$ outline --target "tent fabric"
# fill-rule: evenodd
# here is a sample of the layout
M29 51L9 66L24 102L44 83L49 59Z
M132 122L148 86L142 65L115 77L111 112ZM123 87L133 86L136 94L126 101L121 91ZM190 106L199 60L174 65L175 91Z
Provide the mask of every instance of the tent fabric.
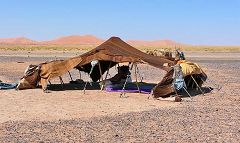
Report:
M98 60L101 68L102 73L103 73L108 70L107 69L112 67L118 63L128 62L139 63L147 63L158 68L162 69L166 71L168 71L172 68L164 66L165 63L168 63L170 66L174 64L174 62L168 59L160 57L149 55L131 46L117 37L112 37L94 49L86 53L76 57L61 61L54 61L46 63L42 63L41 65L41 69L40 76L41 77L40 84L45 88L47 84L47 81L51 79L56 77L61 76L71 69L76 68L81 71L85 72L90 73L91 67L91 62L95 60ZM95 66L90 77L95 81L99 80L101 76L100 73L99 66Z
M203 72L201 68L198 64L184 60L179 60L177 64L179 64L181 66L182 70L184 76L196 74L202 74Z
M28 87L24 86L25 89L30 88L34 88L31 86L37 86L33 80L34 79L41 84L43 89L46 89L48 81L52 79L63 75L74 68L89 73L93 81L96 81L100 79L102 74L110 68L114 66L118 63L130 62L133 63L146 63L153 66L166 71L167 72L162 81L153 88L153 94L155 98L161 97L165 96L174 92L172 86L174 69L172 67L175 63L175 61L162 57L155 56L147 54L131 46L123 41L117 37L112 37L97 47L88 52L78 56L64 60L53 61L39 64L40 69L34 71L36 72L31 73L32 77L27 76L23 78L21 83L28 83L24 85L32 85ZM181 60L178 64L182 67L184 75L196 75L201 74L204 80L208 77L206 75L197 64ZM99 64L92 68L91 62L97 60ZM163 66L167 64L169 66ZM92 72L90 74L91 68ZM26 80L27 82L23 81Z
M50 79L58 77L63 75L69 71L74 68L85 72L90 73L91 69L91 62L95 60L99 60L99 66L95 66L90 76L94 82L95 81L99 80L101 76L101 72L104 73L107 69L112 67L119 63L127 62L138 63L146 63L163 70L167 71L171 70L171 67L175 62L166 58L149 55L131 46L119 38L117 37L112 37L97 47L86 53L79 56L64 60L53 61L40 64L39 77L41 78L37 78L42 86L43 89L46 89L47 83ZM28 79L25 76L22 80ZM24 86L25 90L29 87ZM99 67L102 68L100 73ZM168 66L163 66L167 64Z
M179 60L175 66L173 67L179 66L181 67L181 71L183 74L184 80L178 80L176 83L174 80L174 73L176 69L177 68L172 68L172 70L167 72L165 76L163 77L162 81L157 84L153 89L153 97L156 98L161 97L165 97L175 92L173 88L173 86L177 85L176 86L177 89L180 89L183 84L187 84L187 88L196 87L195 83L192 79L192 77L195 79L199 86L200 86L203 84L203 80L205 81L207 78L207 76L198 64L189 61L183 60Z
M193 63L189 61L183 60L179 60L176 65L180 65L184 78L184 80L185 81L182 80L178 81L179 85L179 89L182 85L181 84L186 83L189 83L185 86L187 86L187 88L194 87L196 87L195 83L193 82L192 77L195 79L199 86L200 86L203 84L203 80L205 81L207 78L207 76L203 71L200 66L195 63ZM175 92L173 88L174 76L174 68L171 69L173 70L168 71L161 81L153 88L153 96L154 98L165 97Z
M43 89L45 89L47 85L47 81L49 80L63 75L75 67L82 60L81 57L74 57L76 58L72 58L65 60L61 60L48 62L40 64L41 67L40 72L40 84L41 84Z
M110 61L118 63L129 62L138 62L142 63L145 62L151 65L167 71L171 68L163 66L165 62L166 63L170 64L168 65L172 65L175 63L174 62L168 59L147 54L131 46L117 37L111 37L111 38L94 49L80 56L81 58L82 56L82 60L79 64L78 67L82 66L89 63L94 60L105 61Z
M154 98L164 97L169 95L170 94L174 92L174 88L173 90L172 85L173 79L174 69L172 68L171 70L167 72L163 78L152 90L153 91L152 93Z

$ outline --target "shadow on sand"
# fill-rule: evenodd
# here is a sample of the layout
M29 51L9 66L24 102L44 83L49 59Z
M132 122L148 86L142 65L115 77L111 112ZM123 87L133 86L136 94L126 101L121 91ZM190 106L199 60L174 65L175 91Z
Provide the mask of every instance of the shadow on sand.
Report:
M213 89L212 87L201 87L201 90L197 88L198 89L187 89L188 92L192 97L200 95L203 95L211 92ZM189 96L185 91L181 91L177 93L180 95L182 96L180 97L189 97Z
M72 83L56 84L52 84L48 85L48 90L53 91L58 91L75 90L84 90L84 85L85 87L86 82L81 82L83 83ZM200 95L203 95L209 93L214 89L210 87L202 87L200 91L197 87L197 89L189 89L187 90L188 92L191 96L192 97ZM89 81L86 86L86 90L100 90L101 88L99 84L100 83L94 82L93 81L90 85ZM184 91L178 91L178 94L182 97L189 97L189 95ZM175 96L176 94L174 93L165 97Z
M48 85L48 90L53 91L58 91L73 90L83 90L86 83L84 82L82 83L72 83L56 84L52 84ZM94 83L89 84L91 83L87 83L86 88L86 90L100 90L100 86L99 83L93 82Z

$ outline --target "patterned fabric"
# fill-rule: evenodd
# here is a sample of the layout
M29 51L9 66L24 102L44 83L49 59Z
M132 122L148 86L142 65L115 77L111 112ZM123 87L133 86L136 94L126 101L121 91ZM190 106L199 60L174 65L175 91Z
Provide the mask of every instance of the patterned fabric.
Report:
M18 85L15 83L10 84L6 83L4 83L0 82L0 90L13 89Z

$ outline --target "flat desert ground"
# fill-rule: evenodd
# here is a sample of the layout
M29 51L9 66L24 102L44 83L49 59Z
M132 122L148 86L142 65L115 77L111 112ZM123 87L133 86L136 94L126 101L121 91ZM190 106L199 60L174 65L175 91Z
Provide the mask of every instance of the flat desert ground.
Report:
M191 99L187 97L181 102L177 102L148 99L148 94L128 93L126 98L119 98L120 93L116 93L97 90L87 90L85 95L82 90L71 89L53 90L49 93L44 93L40 88L19 91L13 90L0 90L0 142L105 142L208 142L240 142L240 136L240 53L228 53L186 52L186 59L196 62L201 66L208 76L210 80L203 87L211 86L214 89L204 95L198 94ZM23 75L25 68L30 64L38 64L47 61L58 59L63 59L81 54L79 51L64 52L56 51L0 51L0 80L8 83L17 82ZM140 74L145 82L157 83L162 79L164 72L156 68L146 65L139 65ZM73 79L79 78L78 71L72 70ZM63 79L65 84L69 82L69 75L64 75ZM86 74L82 74L83 80L90 80ZM219 91L216 89L217 85L223 86ZM58 79L54 79L53 83L60 83ZM113 73L115 69L113 68L111 72Z

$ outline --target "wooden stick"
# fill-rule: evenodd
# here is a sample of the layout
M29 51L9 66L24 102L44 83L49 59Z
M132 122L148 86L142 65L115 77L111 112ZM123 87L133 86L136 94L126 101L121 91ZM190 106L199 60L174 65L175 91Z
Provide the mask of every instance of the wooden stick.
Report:
M87 81L84 86L84 95L85 93L85 92L88 81Z
M183 87L184 90L188 95L192 100L192 97L185 87Z
M112 62L111 60L107 71L107 72L105 76L105 79L103 80L106 80L109 73L109 70L111 66Z
M204 96L204 93L201 89L199 85L198 85L196 81L193 77L191 74L191 76L192 78L195 83L202 93Z
M137 70L137 64L135 62L134 66L135 64L135 69L134 67L135 73L136 83L139 93L141 93L141 90L140 90L137 78L137 73L136 68Z
M98 64L101 77L100 78L102 83L103 81L103 77L101 67L100 62L100 60ZM101 86L101 92L103 90L103 86Z
M109 73L109 70L111 66L112 62L111 60L107 71L107 72L103 81L103 84L101 85L101 89L102 91L105 85L105 82Z
M101 67L100 60L98 64L99 65L99 69L101 77L100 78L103 82L103 79Z
M72 77L70 72L68 71L71 81L73 81Z
M65 87L63 86L64 84L63 80L61 76L59 76L60 81L63 89Z
M140 79L140 83L141 81L142 83L143 77L141 77L138 66L135 68L137 68L137 72Z
M81 71L79 70L78 69L79 73L79 77L81 80Z
M127 80L130 76L130 74L128 74L126 79L124 83L124 85L120 94L120 97L124 97L122 96L125 95L125 89L127 82Z
M203 84L205 82L202 78L202 77L198 75L198 77L202 80ZM209 90L211 94L212 92L212 91L210 87L208 86L207 87Z

